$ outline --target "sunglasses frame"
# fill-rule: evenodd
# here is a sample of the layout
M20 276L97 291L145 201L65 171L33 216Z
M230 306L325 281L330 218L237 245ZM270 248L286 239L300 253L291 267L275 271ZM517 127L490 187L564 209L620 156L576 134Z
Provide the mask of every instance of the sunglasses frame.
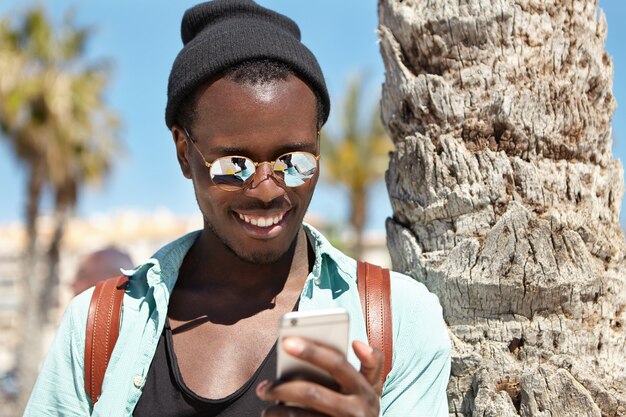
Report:
M251 178L253 179L257 169L260 165L269 164L273 167L278 160L287 154L300 153L304 153L313 156L316 162L316 171L319 167L319 160L322 154L315 154L305 151L297 151L287 152L281 155L273 161L269 161L257 162L247 157L239 155L228 155L217 158L211 163L208 162L196 144L194 139L185 127L182 128L186 136L203 160L204 164L209 170L209 176L214 185L224 191L241 191L247 188L253 181L247 181ZM211 168L216 162L223 158L242 158L252 162L255 169L255 171L243 184L241 188L235 189L224 188L222 185L215 182L211 174ZM276 170L272 169L272 174L271 175L275 180L289 188L297 188L307 183L308 179L301 184L293 186L287 185L285 181L276 175ZM317 134L317 142L319 145L320 132L318 129Z

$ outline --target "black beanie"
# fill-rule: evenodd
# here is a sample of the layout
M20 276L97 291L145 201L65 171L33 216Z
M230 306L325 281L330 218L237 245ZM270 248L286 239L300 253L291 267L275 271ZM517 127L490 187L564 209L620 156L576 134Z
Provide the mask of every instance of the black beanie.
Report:
M266 59L279 61L285 64L314 90L321 99L323 108L323 123L327 120L330 108L330 100L321 69L315 57L308 48L300 42L300 30L294 21L285 16L260 6L251 0L215 0L197 5L185 11L181 25L181 35L184 46L177 56L173 64L168 83L168 100L166 108L166 123L169 129L176 121L177 111L181 104L200 84L234 66L244 61Z

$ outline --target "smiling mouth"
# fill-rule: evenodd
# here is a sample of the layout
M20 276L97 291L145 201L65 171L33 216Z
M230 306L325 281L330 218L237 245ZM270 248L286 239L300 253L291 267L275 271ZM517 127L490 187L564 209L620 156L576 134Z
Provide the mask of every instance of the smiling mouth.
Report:
M285 212L284 212L271 216L267 216L249 215L238 213L237 214L241 220L248 224L261 228L269 228L280 223L283 219Z

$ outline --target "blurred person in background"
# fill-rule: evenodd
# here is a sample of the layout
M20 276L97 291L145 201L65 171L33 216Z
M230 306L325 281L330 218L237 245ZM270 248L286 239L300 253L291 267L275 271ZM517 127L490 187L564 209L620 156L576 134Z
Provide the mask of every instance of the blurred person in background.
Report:
M72 288L75 295L82 293L85 290L96 285L98 281L112 277L121 274L120 269L131 269L133 265L131 258L128 254L115 247L112 246L87 254L78 265L78 269L72 283Z

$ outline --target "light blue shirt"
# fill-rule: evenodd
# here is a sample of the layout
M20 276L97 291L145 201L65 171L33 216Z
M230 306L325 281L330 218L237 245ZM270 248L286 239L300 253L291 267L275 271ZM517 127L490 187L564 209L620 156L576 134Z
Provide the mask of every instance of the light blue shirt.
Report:
M123 313L119 337L111 357L103 383L102 394L94 409L84 390L84 351L87 314L93 288L75 297L66 311L33 390L24 416L40 417L45 416L131 416L139 398L166 319L169 298L177 279L180 266L186 254L201 232L197 231L184 236L160 249L152 258L132 271L125 271L131 280L123 302ZM380 412L386 417L448 417L446 391L450 370L450 342L438 299L421 284L408 276L391 272L391 289L393 324L393 366L384 385ZM341 307L347 309L350 314L350 340L368 340L356 282L356 262L332 246L320 233L310 226L304 225L309 240L314 247L316 259L312 271L306 279L300 298L299 311ZM359 370L359 361L351 351L347 359Z

